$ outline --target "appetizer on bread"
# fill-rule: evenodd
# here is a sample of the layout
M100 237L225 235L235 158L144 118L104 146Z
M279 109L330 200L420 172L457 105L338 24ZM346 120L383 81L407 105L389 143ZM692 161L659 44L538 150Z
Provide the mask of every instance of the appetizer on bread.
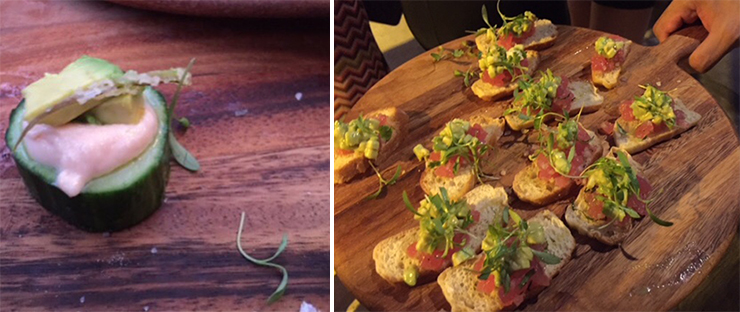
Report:
M565 77L555 75L548 68L546 72L541 72L541 76L536 82L532 79L523 79L518 82L519 86L515 93L515 99L512 103L512 107L506 110L504 114L510 128L517 131L527 128L531 128L534 124L535 117L543 115L543 122L551 119L557 115L546 113L553 112L559 114L567 114L571 115L595 112L602 106L603 97L598 94L597 90L590 82L582 80L570 81Z
M594 84L603 86L608 89L614 88L618 83L618 79L622 69L622 66L628 54L631 41L615 35L607 37L603 36L597 39L595 46L596 55L592 57L591 65L592 77Z
M489 28L479 30L478 34L475 39L476 45L479 51L483 52L495 45L501 46L508 50L514 46L520 44L527 50L540 50L545 49L553 45L557 36L557 27L550 20L544 19L538 19L533 13L529 11L514 17L507 17L499 12L505 24L498 28L492 27L489 23ZM487 12L484 5L483 10L484 21L488 24Z
M593 132L586 129L574 119L566 119L555 127L543 129L538 137L540 146L537 152L529 156L532 163L514 176L513 189L520 200L537 205L545 205L556 201L567 195L575 183L574 178L578 177L584 169L603 155L604 147L607 143Z
M632 227L634 220L650 214L651 219L659 225L670 226L672 223L661 220L654 216L647 207L652 187L642 174L642 169L625 150L612 148L610 154L596 161L592 167L582 174L588 180L573 204L567 208L565 216L568 225L582 234L596 239L608 245L615 245L623 241Z
M654 145L672 138L686 131L698 123L701 116L697 113L688 109L680 99L674 99L665 92L659 90L653 86L647 85L643 95L622 103L619 108L621 115L615 122L613 132L616 145L633 155Z
M432 148L431 152L420 144L414 148L414 152L419 160L425 160L426 168L421 177L420 184L426 194L433 195L441 188L445 188L452 200L458 200L474 187L479 175L479 160L503 134L505 122L500 118L493 118L489 116L478 114L471 117L467 120L455 119L447 123L442 131L432 139Z
M468 192L463 199L456 201L449 198L445 189L441 189L436 195L428 196L421 201L418 209L414 209L404 192L404 201L408 209L414 213L414 218L419 221L419 227L405 231L381 241L373 250L373 257L377 273L384 279L392 283L404 282L410 286L414 286L419 282L430 281L451 264L457 264L475 255L480 249L481 239L485 234L489 225L508 203L508 198L505 189L484 184Z
M446 270L437 278L446 300L450 303L452 312L480 311L497 311L514 309L523 302L525 298L533 297L550 284L551 280L570 259L577 244L569 230L555 214L548 210L544 210L528 220L523 220L515 213L507 209L489 229L482 245L483 253L461 265Z
M339 184L347 182L355 176L366 171L368 167L368 161L381 162L394 152L406 135L409 118L405 112L395 107L391 107L371 112L365 117L361 116L347 123L337 120L334 124L334 183Z
M483 51L479 60L479 67L481 71L479 80L475 81L471 87L472 91L480 98L486 101L493 101L511 95L517 87L516 82L523 73L528 73L532 72L536 69L539 62L539 54L535 51L525 51L522 45L517 45L508 50L498 45L493 45L487 50Z

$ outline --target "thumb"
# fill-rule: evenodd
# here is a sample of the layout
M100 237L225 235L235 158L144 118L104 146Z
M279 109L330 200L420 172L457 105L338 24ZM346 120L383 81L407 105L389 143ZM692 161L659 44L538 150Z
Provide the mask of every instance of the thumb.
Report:
M722 28L715 24L714 31L710 32L708 36L695 50L691 55L689 59L690 66L699 72L703 73L710 69L730 48L735 42L735 38Z

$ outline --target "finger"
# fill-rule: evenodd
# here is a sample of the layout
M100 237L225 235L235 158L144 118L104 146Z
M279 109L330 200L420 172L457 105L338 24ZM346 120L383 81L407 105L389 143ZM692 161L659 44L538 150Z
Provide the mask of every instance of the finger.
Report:
M697 20L698 16L695 10L691 5L686 3L683 1L673 1L657 21L653 28L654 33L659 40L661 42L665 41L669 35L677 30L685 23L689 24L693 23Z
M727 31L718 31L722 29L718 28L714 32L710 32L708 36L695 50L691 55L689 59L689 65L700 73L704 73L714 65L730 48L734 44L736 39Z

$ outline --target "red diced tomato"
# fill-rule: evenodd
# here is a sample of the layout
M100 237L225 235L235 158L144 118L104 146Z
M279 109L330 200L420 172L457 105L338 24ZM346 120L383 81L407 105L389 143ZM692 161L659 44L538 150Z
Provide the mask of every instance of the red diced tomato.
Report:
M475 124L469 129L467 133L474 137L478 138L478 140L484 143L486 142L486 138L488 134L484 128L479 124Z
M429 159L431 161L440 161L441 159L441 153L439 152L432 152Z
M351 150L341 149L335 149L335 153L339 155L350 155L354 153L355 152Z
M612 70L613 68L613 64L609 62L609 60L604 57L600 55L597 54L592 57L591 62L591 68L592 72L607 72Z
M466 159L459 156L453 156L448 160L446 164L441 165L435 169L435 173L437 176L450 178L454 178L455 172L455 166L459 158L460 168L466 165Z
M482 80L487 83L497 87L502 87L508 84L512 79L511 73L505 70L502 73L498 74L494 77L492 78L489 76L487 71L484 71L483 75Z
M379 121L379 125L382 126L388 125L387 124L387 120L389 118L385 115L384 115L381 114L376 117Z
M588 204L588 209L587 213L589 217L595 220L601 220L607 218L603 213L603 209L604 203L596 197L596 195L592 192L583 192L584 200Z
M619 108L621 116L622 119L626 121L634 121L635 117L631 106L634 101L634 100L623 101Z
M641 139L643 139L648 136L648 135L654 131L654 124L650 121L645 121L647 122L643 122L640 126L639 125L635 132L635 136Z

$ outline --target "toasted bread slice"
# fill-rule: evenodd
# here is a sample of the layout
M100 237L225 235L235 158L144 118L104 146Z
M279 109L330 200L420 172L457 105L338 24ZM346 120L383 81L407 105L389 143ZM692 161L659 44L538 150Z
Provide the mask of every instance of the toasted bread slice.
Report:
M558 33L557 28L550 20L544 19L539 19L535 21L535 31L534 35L526 39L522 44L526 50L543 50L553 45ZM483 52L487 51L490 46L495 43L488 39L485 34L483 34L476 37L475 40L478 50Z
M595 86L588 81L582 80L578 80L572 81L568 84L568 89L573 92L575 97L571 105L571 109L568 113L572 116L580 112L583 114L591 113L599 110L603 103L604 99L598 92ZM518 114L510 114L505 116L507 123L512 130L519 131L528 128L532 128L534 124L534 117L527 120L522 119ZM548 121L555 117L552 115L544 116L544 121Z
M685 116L685 122L681 125L677 124L673 129L655 135L651 134L644 139L640 139L628 133L623 134L618 130L617 125L618 119L614 126L614 135L615 143L630 154L634 154L647 149L657 144L670 139L688 130L697 124L701 117L699 114L687 108L682 101L678 99L674 99L674 109L682 111Z
M508 84L504 86L498 87L482 81L481 79L476 80L471 87L471 88L475 95L485 101L494 101L511 95L518 86L517 80L513 80ZM535 72L539 63L539 54L535 51L527 51L528 69L527 73L531 75Z
M467 261L460 265L446 270L437 278L446 300L450 303L452 312L482 311L499 311L516 308L511 306L503 307L497 291L489 294L478 291L477 287L479 275L472 271L475 264L484 254L480 254L476 257ZM548 210L544 210L527 221L542 224L548 244L545 251L563 260L557 264L551 265L544 265L545 273L548 277L552 278L558 274L562 267L568 263L576 246L576 242L570 231L556 215ZM537 293L529 292L526 297L535 297Z
M435 174L433 170L427 168L422 174L420 182L420 186L426 194L432 196L438 192L441 187L446 189L451 200L458 200L475 186L477 178L472 166L466 165L460 169L454 178L440 177ZM480 115L474 115L469 118L471 125L476 124L480 124L488 133L485 144L494 145L503 134L505 122L502 118L494 118L490 116Z
M409 117L404 111L394 107L390 107L371 112L364 117L369 118L375 118L380 115L385 115L387 118L387 124L394 130L389 141L385 142L381 141L380 148L375 163L381 163L391 155L396 150L408 133L408 127ZM335 149L334 154L334 184L341 184L350 180L355 176L366 171L369 166L368 161L362 154L356 153L347 155L338 153Z
M600 85L608 89L613 89L618 83L618 79L624 64L615 67L612 71L606 72L602 72L592 71L592 80L595 85ZM628 40L625 43L624 48L625 62L629 51L632 41Z
M625 239L633 226L632 222L628 222L623 226L618 226L615 222L603 228L600 228L608 222L604 220L594 220L588 217L587 214L589 207L583 196L585 189L581 189L578 196L573 204L566 208L565 217L567 223L570 228L577 230L580 234L594 238L603 243L610 245L616 245ZM625 153L631 166L638 175L642 172L642 166L633 160L629 153ZM616 159L616 153L619 149L614 146L606 157Z
M384 279L392 283L403 283L404 279L403 274L405 268L409 266L418 266L422 263L419 259L409 257L407 251L410 246L418 241L419 226L417 226L381 241L373 250L373 257L377 273ZM481 243L490 223L503 212L504 207L508 206L508 196L502 187L495 188L490 185L484 184L468 192L464 197L470 208L480 213L479 221L470 226L467 230L473 234L468 241L468 246L474 247L476 253L480 251ZM428 281L440 273L432 271L419 269L419 282Z
M573 179L566 186L560 186L551 181L544 181L538 177L539 169L535 161L515 175L513 182L513 189L520 200L540 206L549 204L561 199L566 196L575 185ZM586 130L591 138L589 142L590 148L594 153L584 156L585 160L585 166L590 165L604 154L605 148L608 148L608 143L600 137L590 130Z

